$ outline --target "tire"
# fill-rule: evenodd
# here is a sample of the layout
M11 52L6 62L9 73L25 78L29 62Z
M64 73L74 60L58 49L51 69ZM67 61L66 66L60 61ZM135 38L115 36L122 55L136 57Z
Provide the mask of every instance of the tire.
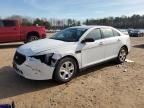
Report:
M54 72L53 79L59 83L65 83L70 81L75 75L78 70L78 68L77 64L75 60L69 57L65 57L67 58L64 58L57 63L59 64L57 64Z
M120 63L118 64L123 63L124 63L126 59L128 52L126 47L122 47L119 52L117 59L117 63Z
M37 40L39 40L39 37L36 35L29 35L26 41L27 43L30 42Z

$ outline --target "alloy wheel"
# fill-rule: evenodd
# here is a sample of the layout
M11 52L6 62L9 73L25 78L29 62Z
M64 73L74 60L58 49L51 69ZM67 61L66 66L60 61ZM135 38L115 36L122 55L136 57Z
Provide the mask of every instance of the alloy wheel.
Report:
M71 61L67 61L63 63L60 68L59 72L60 76L63 80L67 80L71 78L73 76L75 69L74 65Z

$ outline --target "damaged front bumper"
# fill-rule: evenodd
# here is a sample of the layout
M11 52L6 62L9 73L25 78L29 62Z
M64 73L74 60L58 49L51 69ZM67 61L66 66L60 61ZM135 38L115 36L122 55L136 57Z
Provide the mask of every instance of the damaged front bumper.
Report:
M14 61L13 62L13 66L16 71L16 73L17 73L27 79L36 80L47 80L52 79L54 70L54 67L46 65L46 64L41 62L41 61L34 58L28 57L27 57L25 62L23 64L19 65Z

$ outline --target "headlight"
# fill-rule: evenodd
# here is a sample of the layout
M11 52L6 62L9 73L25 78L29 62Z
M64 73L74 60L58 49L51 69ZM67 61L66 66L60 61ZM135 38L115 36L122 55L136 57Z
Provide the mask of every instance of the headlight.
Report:
M48 64L46 65L51 65L52 59L53 61L52 56L55 54L53 53L48 53L50 54L42 55L30 56L36 59L38 59L43 63Z

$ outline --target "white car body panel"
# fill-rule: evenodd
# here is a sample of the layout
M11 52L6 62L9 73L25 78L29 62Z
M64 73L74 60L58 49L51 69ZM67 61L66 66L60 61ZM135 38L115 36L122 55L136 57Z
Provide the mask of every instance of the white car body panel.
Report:
M43 80L52 79L53 74L56 67L54 66L56 65L50 66L46 65L48 64L43 63L39 60L32 57L32 56L50 54L48 53L52 53L55 54L51 57L57 61L66 56L70 56L75 58L77 61L80 69L94 64L98 63L115 58L118 56L119 51L122 46L127 46L128 50L129 53L130 49L130 40L128 35L125 35L119 31L111 27L103 26L79 26L81 27L85 27L89 29L81 36L81 37L78 42L65 42L57 40L49 39L44 39L29 43L22 46L17 49L17 53L18 52L23 55L26 56L26 61L21 65L16 64L14 60L13 62L16 67L16 72L22 76L29 79L38 80ZM94 29L96 29L97 28L110 28L117 31L117 32L121 34L121 36L119 36L108 38L97 40L94 42L87 43L83 44L81 42L87 35L90 32ZM80 51L80 53L75 53L78 51Z
M95 62L99 62L104 59L104 48L100 46L102 45L98 44L102 41L101 40L97 40L97 41L90 43L85 44L87 45L83 45L82 52L82 56L81 54L82 58L82 67L84 67L97 63Z

